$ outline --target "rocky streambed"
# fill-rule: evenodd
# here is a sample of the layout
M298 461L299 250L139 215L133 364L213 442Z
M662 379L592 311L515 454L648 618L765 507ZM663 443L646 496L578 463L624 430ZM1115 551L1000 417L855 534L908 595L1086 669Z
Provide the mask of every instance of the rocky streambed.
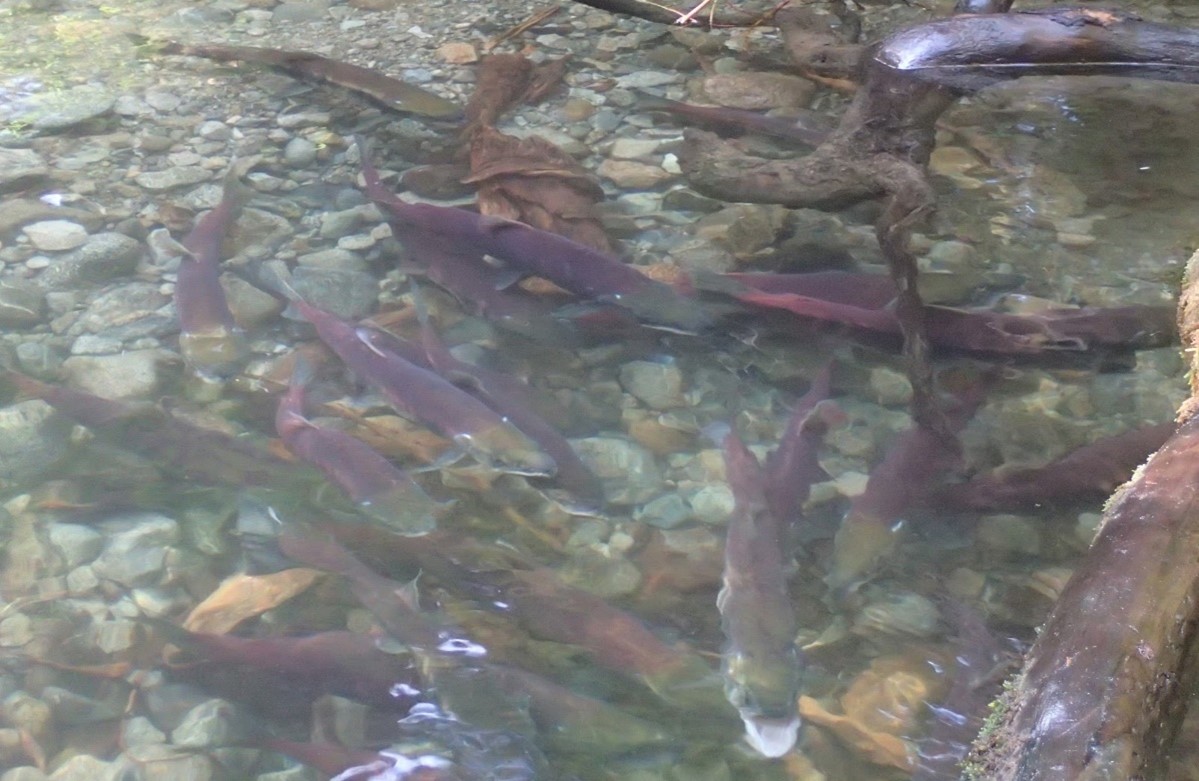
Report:
M0 356L23 373L113 399L162 401L201 423L240 436L267 437L285 355L313 336L241 272L278 275L319 306L351 320L410 305L412 278L396 266L405 253L359 188L352 134L371 136L377 166L396 173L437 157L454 128L387 112L353 96L260 69L146 52L125 35L310 50L380 69L446 98L465 103L487 42L539 9L516 0L487 4L439 2L220 2L172 5L0 2L5 44L0 93ZM966 604L998 635L1028 640L1090 540L1099 505L968 516L925 508L904 519L912 534L851 606L831 604L823 584L837 523L908 420L909 384L892 352L811 328L784 337L750 320L705 337L657 335L576 349L503 334L426 285L448 336L471 357L525 376L567 413L560 424L605 487L611 509L604 517L570 516L523 481L461 465L420 476L434 493L459 502L448 527L527 550L567 582L633 610L661 637L716 656L723 646L715 607L725 526L734 504L719 451L702 433L712 423L732 421L759 455L776 445L794 399L830 359L845 423L828 434L820 462L829 479L814 486L789 577L808 665L801 709L809 726L799 749L778 763L748 755L730 735L701 735L611 764L606 736L555 759L577 775L619 777L905 778L935 723L926 705L947 695L968 625L945 600ZM261 745L260 721L275 692L258 692L249 705L166 671L150 618L180 619L242 567L237 492L190 485L72 425L42 402L9 396L0 410L0 483L5 491L0 734L0 781L91 778L310 778L314 772ZM1053 80L987 92L945 116L932 166L942 203L933 224L915 238L932 301L981 303L1010 290L1009 307L1035 307L1037 298L1096 305L1166 303L1196 230L1187 204L1197 158L1185 142L1194 119L1184 88L1097 81L1082 89ZM603 188L602 222L628 259L655 272L878 268L870 206L835 214L719 201L690 190L678 164L681 126L639 108L642 93L786 114L805 107L836 113L846 98L787 72L764 70L782 51L773 30L679 31L573 5L499 48L539 61L570 55L564 87L539 104L519 107L499 125L506 133L544 136L593 172ZM1013 366L964 432L965 474L998 466L1042 464L1103 436L1170 417L1185 392L1175 348L1138 352L1129 372ZM220 199L223 176L237 160L254 195L225 248L227 299L253 351L242 378L221 387L196 382L180 362L173 268L156 259L146 239L155 227L181 234ZM371 621L332 581L290 602L271 603L247 631L263 635L334 629L367 632ZM406 467L435 459L440 447L335 374L321 393ZM532 655L588 692L620 698L619 687L557 649L474 615L469 601L431 595L500 655ZM317 711L269 716L283 733L300 738L307 727L350 746L373 744L360 704L327 696ZM882 28L919 15L918 8L873 6L869 24ZM747 138L765 154L787 154L775 143Z

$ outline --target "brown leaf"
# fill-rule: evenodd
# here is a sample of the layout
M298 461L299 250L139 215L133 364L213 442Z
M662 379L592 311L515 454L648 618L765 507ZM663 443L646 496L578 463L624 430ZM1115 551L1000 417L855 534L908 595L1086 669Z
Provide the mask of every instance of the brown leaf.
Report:
M543 99L560 83L565 72L566 59L549 61L536 66L524 56L517 54L490 54L481 58L477 72L476 88L465 109L467 124L462 136L464 141L470 140L479 129L492 126L504 112L521 102L537 102Z
M481 213L520 221L542 230L553 232L605 252L611 252L612 248L596 215L596 203L604 197L602 188L574 159L546 140L535 136L523 139L515 138L485 126L475 133L470 147L471 175L463 181L478 184L479 209Z
M395 415L376 415L368 417L337 403L324 404L324 409L354 421L357 425L348 432L388 458L413 458L425 463L432 463L453 446L448 440L428 430Z
M267 575L255 576L240 574L229 577L190 613L183 625L188 631L213 634L226 634L247 618L257 616L285 602L310 587L323 573L314 569L295 568Z
M828 729L840 740L855 749L866 759L875 764L907 770L913 769L914 759L907 742L893 735L869 730L860 723L846 716L829 713L816 699L802 695L799 699L799 713L805 720Z
M492 54L481 58L477 71L475 91L469 99L464 112L467 122L466 138L482 127L491 126L507 110L518 102L527 87L532 76L533 63L519 54Z

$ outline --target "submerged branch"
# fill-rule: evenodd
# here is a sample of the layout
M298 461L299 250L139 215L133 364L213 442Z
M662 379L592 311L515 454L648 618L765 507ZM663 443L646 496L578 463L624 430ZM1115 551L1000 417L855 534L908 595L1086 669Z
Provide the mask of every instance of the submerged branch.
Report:
M1104 11L1069 8L1022 14L965 14L912 27L882 40L865 61L863 83L837 129L812 154L793 160L765 160L746 154L738 144L689 130L680 159L693 186L705 194L727 200L782 204L793 207L839 209L864 200L887 197L887 206L876 227L879 243L899 291L896 312L904 337L904 351L913 388L913 415L920 424L950 440L943 417L935 406L922 306L917 289L915 260L907 246L911 227L935 206L926 168L934 145L934 122L958 97L1003 80L1033 75L1114 73L1175 81L1199 81L1199 30L1178 29L1142 21L1130 15ZM835 53L844 60L828 73L842 75L851 69L857 55L838 42L835 32L809 34L785 23L784 28L801 69L811 70ZM960 2L959 10L1006 10L1007 2Z
M672 7L669 0L664 0L660 3L649 0L576 0L576 2L611 13L630 16L664 24L686 24L693 27L745 27L768 23L772 14L758 15L739 13L707 13L706 7L701 13L689 15L691 4L683 0L684 10L676 10Z

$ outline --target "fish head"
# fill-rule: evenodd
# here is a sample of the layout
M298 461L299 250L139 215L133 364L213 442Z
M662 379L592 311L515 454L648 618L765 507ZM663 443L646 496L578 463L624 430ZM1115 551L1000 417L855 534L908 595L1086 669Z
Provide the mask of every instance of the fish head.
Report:
M797 707L800 684L800 662L798 650L791 646L778 653L749 653L741 651L729 651L724 658L725 694L730 703L737 709L746 728L746 738L757 751L767 757L779 757L794 745L800 724Z
M514 426L504 423L468 433L457 434L453 440L482 462L501 472L532 477L553 477L557 471L557 465L553 458L543 450L531 439Z
M186 364L194 371L202 376L217 379L225 378L237 372L250 354L249 346L244 334L240 329L220 326L205 331L181 333L179 339L180 352Z
M761 755L768 758L777 758L786 754L796 743L801 722L800 716L796 715L783 719L768 718L751 712L741 711L740 714L745 727L745 736L747 741Z
M834 539L834 549L832 567L824 579L836 601L840 602L851 595L874 574L875 566L895 549L906 525L902 519L892 521L863 514L856 514L851 511L843 521Z

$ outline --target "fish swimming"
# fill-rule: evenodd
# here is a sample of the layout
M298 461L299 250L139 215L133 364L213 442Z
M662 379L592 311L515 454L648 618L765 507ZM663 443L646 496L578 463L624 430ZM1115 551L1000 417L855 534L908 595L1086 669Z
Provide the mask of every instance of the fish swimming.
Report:
M797 708L800 684L801 658L795 640L798 629L785 578L779 520L774 516L767 501L764 469L734 431L724 437L724 455L728 482L734 494L734 510L728 524L723 582L717 601L727 645L721 661L728 699L738 710L744 724L746 737L753 748L770 759L784 755L795 745L801 723Z
M511 268L510 285L524 276L539 276L576 295L621 307L649 322L691 332L703 330L712 324L713 318L697 300L684 295L668 285L650 278L617 258L557 234L539 230L523 223L457 208L406 202L386 188L368 159L360 142L366 195L387 213L398 239L403 242L410 236L423 234L464 252L489 255Z
M854 498L834 538L833 561L825 580L836 600L845 597L871 576L876 565L894 550L905 527L904 518L937 478L957 464L960 458L960 446L956 441L948 442L936 432L916 424L896 438L881 461L871 470L864 492ZM961 392L945 411L953 434L961 431L984 401L987 383L979 379Z
M302 359L298 359L288 392L281 398L276 415L276 429L283 442L296 455L320 469L356 503L360 511L395 532L406 535L423 535L436 528L438 516L447 508L433 499L409 476L361 440L343 432L318 426L304 416L304 384L311 372Z
M556 473L557 466L553 458L507 419L436 373L423 368L378 345L372 329L357 327L297 298L293 304L303 317L314 325L320 338L354 371L377 387L399 412L424 423L461 446L480 461L501 471L528 476L549 477Z
M456 382L460 379L471 388L471 392L503 416L534 441L555 460L557 471L549 481L562 491L552 495L566 510L577 514L596 515L603 511L605 500L603 484L575 452L567 439L535 410L532 389L515 377L461 361L452 354L432 327L418 298L418 314L421 324L421 342L428 360L439 374Z
M180 352L187 365L204 376L224 376L237 369L249 351L244 334L235 322L220 281L220 250L222 242L237 218L246 199L246 192L230 171L220 203L201 218L182 242L176 243L165 229L154 230L148 239L155 256L179 260L174 300L180 323Z

